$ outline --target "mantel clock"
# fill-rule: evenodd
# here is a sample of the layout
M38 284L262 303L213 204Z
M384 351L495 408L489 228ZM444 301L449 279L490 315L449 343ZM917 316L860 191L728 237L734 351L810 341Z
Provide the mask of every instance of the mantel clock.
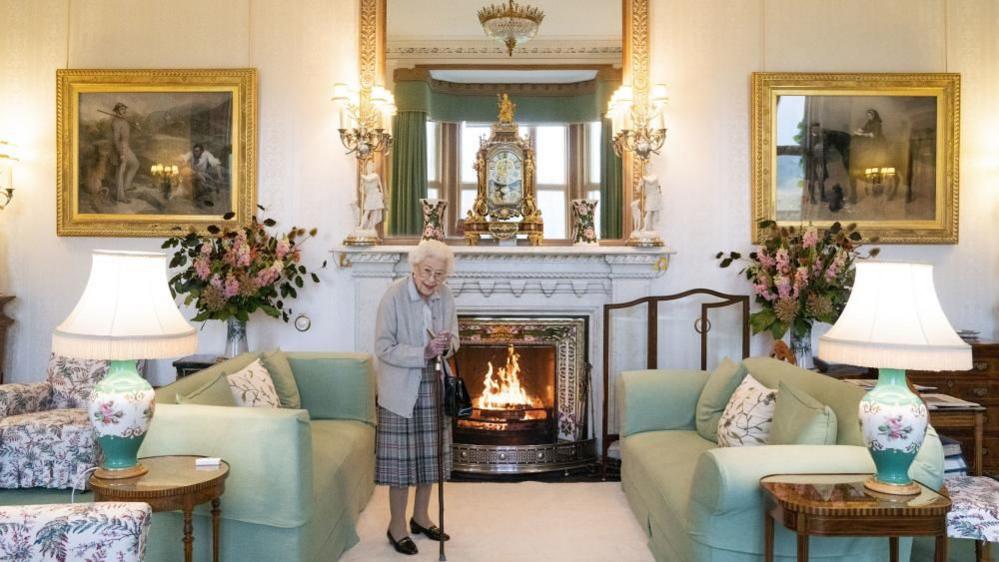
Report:
M518 125L514 121L515 106L505 93L499 96L499 112L497 122L492 125L489 137L481 140L475 164L478 177L478 187L476 199L467 216L464 227L465 238L469 245L477 245L482 236L489 236L497 240L509 240L525 235L532 246L541 245L543 238L543 221L537 205L535 190L535 163L534 152L527 141L519 135Z

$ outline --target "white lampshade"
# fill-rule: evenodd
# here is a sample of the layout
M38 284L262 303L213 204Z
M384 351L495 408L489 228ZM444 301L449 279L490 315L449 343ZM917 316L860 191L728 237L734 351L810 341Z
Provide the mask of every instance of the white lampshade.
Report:
M167 281L166 255L161 253L125 252L98 250L93 252L91 273L81 298L66 320L57 327L53 335L53 352L60 355L85 359L124 360L151 359L186 355L194 352L197 347L197 335L195 330L182 316L170 293Z
M873 368L910 369L930 371L953 370L967 370L971 368L971 348L955 332L941 309L934 287L932 265L876 262L857 263L855 284L844 311L835 324L819 341L819 357L827 361Z

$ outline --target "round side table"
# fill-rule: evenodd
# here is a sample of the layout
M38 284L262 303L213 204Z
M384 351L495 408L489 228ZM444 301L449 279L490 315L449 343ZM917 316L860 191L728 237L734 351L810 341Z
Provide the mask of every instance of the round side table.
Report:
M89 483L95 495L95 501L140 501L150 504L153 512L160 512L182 510L184 532L183 543L186 562L191 562L193 554L193 530L192 517L194 506L211 501L213 562L219 562L220 499L224 492L225 481L229 472L229 465L223 460L217 468L198 468L194 465L198 455L162 456L140 458L139 462L149 470L146 474L133 478L109 480L91 476Z

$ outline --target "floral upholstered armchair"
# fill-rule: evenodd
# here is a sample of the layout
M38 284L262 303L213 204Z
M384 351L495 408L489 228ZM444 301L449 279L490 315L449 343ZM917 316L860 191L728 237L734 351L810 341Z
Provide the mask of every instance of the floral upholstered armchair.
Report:
M93 560L124 562L140 562L144 558L152 511L148 504L135 502L100 502L96 503L13 506L0 507L0 560L24 561Z
M0 385L0 488L71 488L81 473L99 462L99 452L93 427L86 410L87 400L93 388L107 373L109 362L76 359L52 355L49 363L46 382Z

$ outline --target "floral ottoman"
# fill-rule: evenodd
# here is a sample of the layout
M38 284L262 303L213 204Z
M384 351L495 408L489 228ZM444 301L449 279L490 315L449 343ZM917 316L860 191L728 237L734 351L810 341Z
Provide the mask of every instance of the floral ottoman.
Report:
M146 503L101 502L84 504L59 504L0 507L0 560L41 562L71 560L134 562L143 561L151 518L151 507Z
M989 477L957 476L946 478L945 483L952 502L952 508L948 515L948 535L953 538L971 539L992 542L999 542L999 482Z
M0 417L0 488L30 488L34 487L59 488L82 487L86 480L82 475L82 471L97 465L99 461L99 452L93 427L89 421L87 411L83 409L60 409Z

